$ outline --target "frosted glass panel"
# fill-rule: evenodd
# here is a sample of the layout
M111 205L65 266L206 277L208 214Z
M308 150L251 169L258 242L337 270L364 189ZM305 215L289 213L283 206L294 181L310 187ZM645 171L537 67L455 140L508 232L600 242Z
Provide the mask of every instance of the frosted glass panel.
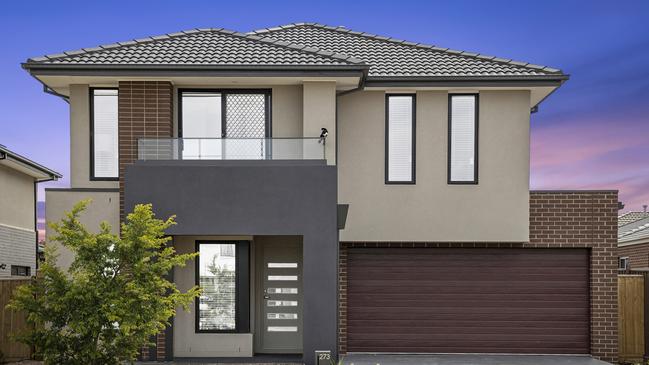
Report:
M110 89L95 89L92 94L93 110L93 143L94 167L93 176L97 178L118 178L118 90Z
M475 145L475 123L476 99L475 95L455 95L451 97L451 132L450 179L454 182L470 182L475 181L475 160L476 156Z
M388 160L388 181L393 182L409 182L413 180L412 172L413 164L413 96L388 96L388 144L387 148Z

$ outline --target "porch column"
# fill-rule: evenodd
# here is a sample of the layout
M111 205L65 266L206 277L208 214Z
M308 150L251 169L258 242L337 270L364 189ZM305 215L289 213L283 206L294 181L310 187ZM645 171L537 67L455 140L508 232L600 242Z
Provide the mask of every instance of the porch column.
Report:
M329 133L326 142L325 155L329 165L336 165L336 83L333 81L305 81L303 84L303 137L318 137L321 132L321 128L326 128Z

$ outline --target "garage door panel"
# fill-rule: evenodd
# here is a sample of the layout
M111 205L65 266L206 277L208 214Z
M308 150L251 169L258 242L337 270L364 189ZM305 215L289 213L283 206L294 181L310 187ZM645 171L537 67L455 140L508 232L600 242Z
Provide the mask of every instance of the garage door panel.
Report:
M519 300L496 300L485 302L468 301L458 301L453 307L458 307L471 308L478 305L485 309L490 308L504 309L517 308L525 308L526 314L530 308L540 311L550 309L553 314L557 308L575 309L578 313L582 311L582 306L583 300L577 301L559 301ZM420 299L410 299L396 298L392 299L386 298L374 298L361 298L356 302L360 306L359 309L363 310L364 303L367 303L368 308L404 308L428 306L433 306L437 308L448 304L448 300Z
M379 352L463 352L516 353L589 353L589 258L587 250L571 249L434 249L350 249L348 256L348 312L347 319L349 351Z
M510 327L541 328L577 328L573 322L583 321L586 317L578 316L574 316L572 321L563 319L551 320L536 320L528 318L519 319L511 318L506 319L490 320L467 318L458 319L456 318L450 319L439 316L435 318L388 319L390 320L372 318L348 320L347 323L356 326L377 327L410 327L411 331L414 327L439 327L444 328L467 327L501 327L505 328Z

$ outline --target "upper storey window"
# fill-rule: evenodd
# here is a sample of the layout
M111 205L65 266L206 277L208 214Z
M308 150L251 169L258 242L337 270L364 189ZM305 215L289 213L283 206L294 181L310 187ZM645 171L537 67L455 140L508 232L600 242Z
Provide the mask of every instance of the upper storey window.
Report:
M227 158L246 159L264 159L268 148L265 138L270 136L270 113L269 109L270 92L263 90L220 90L216 91L206 90L182 91L180 95L180 105L181 133L183 140L182 153L184 159L223 159Z
M448 182L451 184L478 184L478 132L478 95L455 94L449 96L449 134L448 143L449 147L448 166Z
M394 94L386 96L386 175L385 180L386 184L415 184L415 95Z
M91 119L91 180L116 180L119 174L118 155L118 89L90 89Z

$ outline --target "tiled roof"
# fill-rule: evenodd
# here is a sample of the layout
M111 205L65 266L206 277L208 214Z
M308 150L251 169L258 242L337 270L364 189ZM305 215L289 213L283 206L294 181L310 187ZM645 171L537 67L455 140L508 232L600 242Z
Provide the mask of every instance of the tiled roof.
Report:
M649 238L649 216L638 220L631 223L626 224L618 228L618 242L621 243L638 240L638 239Z
M346 66L355 69L369 69L369 77L376 80L394 78L461 78L484 77L495 79L521 78L530 79L567 79L566 75L557 69L463 51L458 51L358 32L342 27L331 27L314 23L298 23L275 28L265 29L245 34L218 28L196 29L182 32L150 37L28 59L23 66L28 69L43 67L135 67L144 69L157 67L180 68L184 67L235 68L329 68L340 69Z
M198 29L89 48L29 59L25 65L101 65L133 65L212 66L216 65L221 66L322 66L363 65L362 61L348 56L278 40L221 29Z
M623 225L629 224L644 218L648 218L649 216L649 212L628 212L618 217L618 227L625 226Z
M352 56L362 60L371 65L369 77L400 77L423 76L436 77L445 76L449 77L466 76L549 76L564 75L558 69L468 52L426 45L365 33L352 31L343 27L334 27L313 23L297 23L279 27L259 30L250 33L314 47Z

